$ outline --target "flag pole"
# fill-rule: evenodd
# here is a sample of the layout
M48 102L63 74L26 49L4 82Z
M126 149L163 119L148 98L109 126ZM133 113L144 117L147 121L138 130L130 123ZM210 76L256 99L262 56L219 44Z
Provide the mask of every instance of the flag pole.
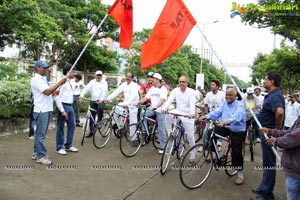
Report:
M88 41L84 47L81 52L72 66L70 70L66 76L70 75L69 74L73 69L76 65L83 54L88 46L90 42L91 42L95 35L99 30L104 22L108 16L107 12L106 14L100 23L97 28Z
M228 71L227 67L225 66L223 62L218 55L204 33L198 25L198 23L197 22L196 26L209 46L213 53L216 57L218 61L221 65L236 88L237 91L243 99L243 95L235 81ZM245 101L249 109L252 116L256 122L260 129L262 126L258 119L257 118L253 111L249 106L248 102L246 101ZM274 146L271 146L272 150L274 153L278 161L282 160L281 159L279 155ZM268 138L268 137L266 133L264 133L264 136L267 140Z

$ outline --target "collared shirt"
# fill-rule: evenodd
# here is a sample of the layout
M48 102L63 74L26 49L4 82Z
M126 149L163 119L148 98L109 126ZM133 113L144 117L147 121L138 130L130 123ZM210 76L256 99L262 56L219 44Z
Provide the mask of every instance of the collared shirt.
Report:
M226 126L224 126L234 132L244 132L246 128L246 113L245 108L242 102L236 100L230 104L225 101L222 105L206 115L209 119L215 120L219 118L221 123L222 122L230 120L230 125Z
M208 105L209 109L210 112L217 108L223 104L224 101L225 103L225 93L223 91L219 91L215 94L211 91L209 92L208 92L204 100L204 103Z
M298 104L296 100L293 104L291 101L286 105L285 115L285 119L284 126L287 127L291 127L300 115L300 107L299 102Z
M262 107L262 109L259 113L258 115L258 119L263 127L271 128L275 128L276 122L276 112L277 108L281 108L285 109L285 101L283 96L279 88L277 88L275 89L265 96Z
M71 84L71 80L69 79L60 87L59 92L59 93L55 98L57 108L61 111L59 112L64 112L64 109L62 103L73 104L73 89Z
M53 111L53 100L52 95L46 95L42 92L44 91L49 88L50 88L50 86L48 82L46 77L41 75L37 73L36 72L34 76L31 80L30 85L33 97L34 107L34 112L42 112L42 113L46 112Z
M114 92L107 97L107 100L111 100L115 98L117 96L123 92L124 94L124 99L123 103L129 106L132 105L139 100L139 94L140 86L136 83L132 81L131 81L129 85L127 82L123 82Z
M246 120L250 120L252 116L250 111L250 107L252 109L255 115L257 115L258 114L260 109L261 109L261 104L260 104L261 102L257 97L253 95L253 98L248 98L248 96L246 96L246 97L242 99L242 103L243 103L246 109ZM248 103L248 107L246 103L246 101Z
M81 91L82 90L80 89L85 87L84 83L80 80L77 82L75 81L75 77L74 79L70 79L72 80L70 81L73 89L73 94L77 96L78 95L80 95Z
M146 97L147 99L151 99L151 106L153 107L157 105L161 99L167 100L167 97L168 93L167 88L161 85L161 86L158 87L156 86L151 87L149 91L147 92ZM156 109L156 111L160 112L162 108L165 103L165 101L161 106Z
M185 115L195 114L195 92L194 90L190 88L186 88L185 92L182 92L179 87L176 87L171 93L167 101L163 107L163 109L168 109L174 100L176 101L176 109L178 112L179 113Z
M107 94L108 90L108 86L106 81L102 79L100 82L97 82L96 79L94 79L90 81L81 93L80 97L84 97L87 92L90 91L91 93L91 100L93 101L104 100Z

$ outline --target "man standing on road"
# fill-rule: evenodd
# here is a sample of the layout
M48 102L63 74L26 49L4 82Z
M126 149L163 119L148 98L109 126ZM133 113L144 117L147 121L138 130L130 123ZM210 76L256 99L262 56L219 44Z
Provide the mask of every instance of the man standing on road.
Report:
M79 98L81 91L85 86L83 82L81 81L82 77L80 74L76 74L74 79L71 80L71 84L72 84L74 100L73 105L74 110L75 114L76 126L81 127L82 127L80 123L80 100Z
M65 151L76 152L78 151L78 149L72 145L75 128L75 124L73 104L73 90L72 86L71 81L74 77L74 70L70 71L71 67L72 69L72 64L68 64L63 67L63 74L64 76L68 75L67 78L67 82L60 87L59 92L55 99L56 103L57 118L56 141L56 152L61 155L65 155L68 153ZM67 131L66 142L64 145L64 127L66 122L67 124Z
M279 130L282 128L284 115L285 105L285 101L283 96L279 88L281 81L281 74L274 72L268 72L265 77L263 84L269 93L265 96L262 108L258 115L258 119L263 127ZM252 192L261 195L256 197L251 198L251 200L274 200L274 196L273 191L275 185L276 175L276 157L270 146L267 145L264 135L260 136L261 141L263 168L263 177L261 182L258 188L253 188Z
M289 130L280 130L264 128L259 129L261 133L268 133L269 139L267 139L267 143L270 147L275 145L283 149L283 152L281 160L281 164L286 175L286 182L287 200L300 200L300 117L298 117Z
M91 93L91 96L90 107L96 110L97 110L98 116L98 122L102 120L103 116L104 108L104 100L106 96L108 91L108 87L107 82L103 79L102 74L103 76L102 71L98 70L95 74L95 79L91 80L84 89L79 97L79 98L81 102L88 91L92 92ZM85 137L92 137L93 135L93 122L91 119L89 124L90 128L90 133ZM92 116L95 120L96 113L92 111Z
M286 106L285 114L284 129L285 130L289 129L294 123L300 114L300 106L298 102L296 101L297 95L298 94L294 94L289 96L290 99Z
M49 158L47 154L47 150L44 144L45 136L52 116L53 106L53 100L52 95L56 90L59 86L65 83L67 79L66 77L63 78L53 86L51 88L47 79L46 74L48 70L49 65L43 61L39 61L35 62L36 70L35 76L31 80L30 85L32 92L33 96L34 108L33 118L35 122L36 128L36 134L34 140L34 147L33 152L32 159L44 165L49 165L53 163Z

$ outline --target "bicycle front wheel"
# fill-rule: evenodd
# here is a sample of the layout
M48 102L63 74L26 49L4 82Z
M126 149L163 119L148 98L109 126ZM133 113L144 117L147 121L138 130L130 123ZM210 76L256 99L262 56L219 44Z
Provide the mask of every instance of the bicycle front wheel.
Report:
M93 135L93 143L95 147L99 149L100 148L104 147L108 142L110 138L111 134L111 129L110 122L108 118L105 118L100 121L96 131Z
M160 171L161 174L164 175L168 167L170 160L172 156L173 151L174 143L175 140L173 135L170 135L166 143L165 148L164 150L161 158Z
M179 173L180 173L180 178L181 182L185 187L189 189L193 189L198 188L203 185L208 178L211 172L213 167L213 163L212 154L209 149L207 145L197 144L191 148L185 155L182 160ZM195 153L195 159L191 160L190 155L191 151ZM209 156L210 154L210 159L208 158Z
M155 149L160 149L160 143L158 137L158 133L157 126L154 131L152 137L151 135L153 145Z
M136 124L129 124L129 125L123 128L121 132L120 143L120 150L122 154L126 157L131 157L135 155L139 150L141 146L141 132L138 128L138 125Z
M195 143L197 143L202 139L204 130L205 130L206 124L206 122L204 121L198 121L196 124L195 122L194 129Z
M232 176L234 176L237 172L238 171L234 166L233 168L232 161L232 149L230 145L228 145L228 148L226 154L226 162L225 171L227 175L231 177Z
M87 114L86 119L83 126L83 133L81 143L81 147L83 145L85 137L87 134L88 129L89 127L90 115L88 115Z

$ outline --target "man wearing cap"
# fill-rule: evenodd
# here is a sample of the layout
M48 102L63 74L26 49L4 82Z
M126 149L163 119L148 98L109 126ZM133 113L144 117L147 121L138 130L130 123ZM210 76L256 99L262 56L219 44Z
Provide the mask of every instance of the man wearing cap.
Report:
M75 114L75 116L76 126L81 127L80 122L80 101L79 99L81 91L85 86L85 84L81 81L82 77L80 74L76 74L74 79L71 80L71 84L72 84L74 100L73 102L73 106Z
M242 103L243 103L246 109L246 132L245 136L247 134L247 130L248 128L251 124L252 122L253 127L253 129L256 125L255 121L254 121L250 111L251 108L255 115L257 115L261 109L261 101L254 95L254 91L252 88L248 88L246 94L247 92L247 96L246 97L242 99ZM256 133L255 137L257 138L257 142L260 142L259 135L255 132Z
M158 128L158 137L160 144L160 149L158 153L162 154L165 147L165 143L166 139L164 124L165 120L165 115L161 113L161 111L162 107L167 99L168 93L168 91L166 87L165 87L161 84L162 76L158 73L154 73L153 78L153 82L154 86L150 88L151 89L147 92L146 96L136 103L136 105L141 104L143 104L147 99L151 99L151 108L148 110L146 110L145 116L149 117L154 116L157 118ZM147 129L147 125L147 121L148 120L144 119L144 124Z
M103 79L102 74L103 76L102 71L98 70L95 74L95 79L91 80L83 90L79 96L80 102L89 90L91 94L91 99L90 104L91 108L92 108L98 111L98 122L102 120L103 116L104 104L104 100L107 94L108 90L108 86L107 82ZM93 122L94 121L90 120L90 133L85 137L92 137L93 133ZM96 114L97 113L93 112L91 113L94 119L95 119Z
M297 95L298 94L291 94L293 95L289 95L289 101L286 106L285 114L284 129L284 130L288 130L294 123L300 115L300 104L296 101Z
M147 82L145 82L142 84L139 92L141 97L144 97L153 85L153 77L154 73L152 72L148 72L147 77ZM152 100L148 99L146 101L147 105L149 103L151 103L151 101Z
M55 99L56 103L57 118L56 141L56 152L61 155L65 155L68 153L65 151L73 152L77 152L78 150L77 148L72 145L73 141L73 137L75 129L75 115L73 107L73 100L74 102L72 83L71 85L71 80L74 79L74 70L70 71L71 67L72 69L72 64L68 64L63 67L63 75L68 77L67 82L60 87L59 92ZM66 143L64 143L64 127L66 122L67 124L67 130Z
M44 165L49 165L53 163L49 158L47 154L47 150L44 144L45 136L52 116L53 106L53 101L52 94L56 91L58 87L66 82L67 78L65 77L63 78L53 86L51 88L47 79L46 74L48 70L49 65L43 61L37 61L35 64L36 68L36 72L34 76L31 80L30 85L32 92L34 105L33 118L36 125L36 135L34 139L34 146L32 158L33 160Z

